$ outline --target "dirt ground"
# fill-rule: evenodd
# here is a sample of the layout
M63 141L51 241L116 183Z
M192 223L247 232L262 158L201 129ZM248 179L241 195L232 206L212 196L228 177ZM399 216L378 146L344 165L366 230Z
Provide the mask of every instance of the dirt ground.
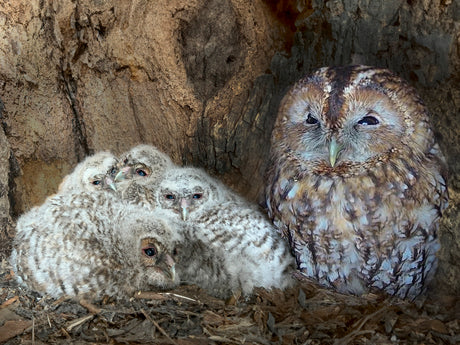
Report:
M346 296L320 288L309 282L302 282L287 291L256 289L250 299L234 298L226 301L213 298L195 286L182 286L172 291L162 292L140 292L128 301L116 301L109 299L95 302L64 299L55 300L42 297L17 285L7 260L2 260L0 272L0 344L182 344L332 344L336 345L355 344L460 344L460 303L457 298L451 297L422 298L414 303L371 294L362 297Z

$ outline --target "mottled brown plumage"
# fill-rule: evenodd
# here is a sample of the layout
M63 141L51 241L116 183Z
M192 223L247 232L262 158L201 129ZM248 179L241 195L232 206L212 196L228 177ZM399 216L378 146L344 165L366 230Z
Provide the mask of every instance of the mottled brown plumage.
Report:
M288 239L296 257L298 268L304 275L341 292L359 294L378 289L399 297L414 298L422 292L435 271L439 246L437 235L439 218L447 205L446 164L431 130L427 109L413 88L388 70L362 66L349 66L320 69L296 83L282 100L272 136L271 160L267 174L266 199L269 214L280 231Z

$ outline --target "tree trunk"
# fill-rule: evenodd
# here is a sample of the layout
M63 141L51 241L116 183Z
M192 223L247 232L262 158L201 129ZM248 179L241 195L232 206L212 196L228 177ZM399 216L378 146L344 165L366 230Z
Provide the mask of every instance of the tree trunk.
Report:
M443 220L440 236L443 247L439 272L440 286L451 286L450 293L459 293L460 229L459 203L460 193L460 154L458 113L460 108L460 7L459 1L388 1L382 2L350 0L322 1L160 0L152 2L138 0L110 1L78 0L74 1L18 0L0 3L0 17L2 32L0 39L0 97L5 105L2 121L4 133L0 131L0 202L3 236L11 235L5 224L11 224L9 213L15 217L54 192L62 178L85 156L100 150L110 150L118 154L141 142L154 144L171 156L176 163L202 166L252 201L260 201L272 127L279 102L287 87L304 74L319 66L358 63L388 67L405 78L417 88L432 112L436 135L448 159L450 172L450 206Z

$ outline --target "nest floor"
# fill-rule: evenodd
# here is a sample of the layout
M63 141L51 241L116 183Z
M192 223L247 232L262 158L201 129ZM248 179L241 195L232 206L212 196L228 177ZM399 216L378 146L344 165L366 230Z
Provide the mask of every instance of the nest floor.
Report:
M250 299L232 298L226 301L214 298L195 286L183 286L168 292L141 292L128 301L115 301L108 299L95 303L65 299L56 300L42 297L18 286L7 262L3 260L0 265L0 344L178 344L182 345L203 344L331 344L335 345L354 344L460 344L460 300L455 297L424 298L413 303L370 294L361 297L347 296L329 291L307 282L299 282L297 286L285 291L256 289Z

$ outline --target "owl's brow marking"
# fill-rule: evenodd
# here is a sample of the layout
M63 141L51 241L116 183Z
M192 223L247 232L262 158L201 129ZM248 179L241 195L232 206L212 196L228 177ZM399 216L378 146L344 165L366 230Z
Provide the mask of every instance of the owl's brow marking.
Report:
M329 69L326 74L327 79L331 80L332 88L327 104L325 108L326 116L332 123L332 127L336 123L339 117L339 114L344 102L343 92L346 86L350 84L350 80L353 73L355 69L348 66L343 67L339 67L335 69Z

